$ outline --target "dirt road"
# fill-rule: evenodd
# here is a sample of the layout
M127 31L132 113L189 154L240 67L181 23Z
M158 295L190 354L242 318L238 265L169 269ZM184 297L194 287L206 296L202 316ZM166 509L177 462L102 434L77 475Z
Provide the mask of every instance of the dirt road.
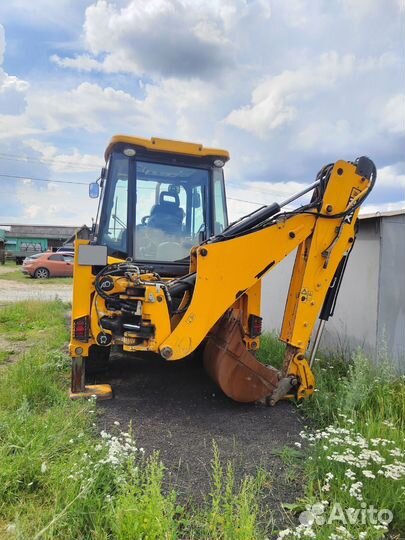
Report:
M177 487L185 496L200 499L203 493L209 493L209 474L213 440L217 443L224 463L229 459L234 463L237 475L253 473L259 465L271 472L273 483L269 504L282 518L281 502L294 501L299 493L300 481L293 474L293 467L288 467L279 457L281 450L287 446L295 448L294 442L300 440L298 434L303 427L303 421L294 405L283 401L273 408L262 406L237 404L226 398L209 378L198 361L176 362L166 362L157 357L137 359L123 355L114 357L110 371L92 382L108 382L112 384L116 399L99 403L104 413L101 418L101 428L114 431L114 421L120 422L120 429L126 430L131 422L139 446L144 447L147 452L159 450L163 461L168 468Z
M6 280L0 280L0 304L17 301L34 299L45 300L51 300L57 298L67 302L71 302L72 289L71 285L51 284L42 285L38 284L22 283L16 281Z

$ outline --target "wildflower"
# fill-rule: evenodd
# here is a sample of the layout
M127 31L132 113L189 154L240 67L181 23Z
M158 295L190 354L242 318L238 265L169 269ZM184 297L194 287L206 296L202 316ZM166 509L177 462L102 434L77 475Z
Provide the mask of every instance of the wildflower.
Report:
M376 477L372 471L368 470L363 470L362 472L364 476L368 478L375 479Z
M359 481L351 485L349 490L349 494L353 497L359 501L362 501L363 499L361 491L363 486L363 482Z
M121 425L120 424L120 422L118 421L114 421L114 425L117 426Z
M48 467L47 466L46 462L43 462L41 465L41 473L44 474L46 472Z
M294 445L299 448L303 447L301 446L303 445L299 442L295 442Z
M16 531L16 525L13 523L9 523L6 528L6 532L10 534L14 534Z
M281 540L287 536L292 532L290 529L284 529L286 530L279 531L278 535L277 540Z

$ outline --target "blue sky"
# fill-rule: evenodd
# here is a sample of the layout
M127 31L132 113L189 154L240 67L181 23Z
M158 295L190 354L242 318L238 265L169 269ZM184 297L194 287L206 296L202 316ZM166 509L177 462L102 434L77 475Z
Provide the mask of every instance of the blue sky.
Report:
M351 159L364 154L375 160L379 170L377 185L366 210L405 208L405 8L403 0L168 0L118 0L114 2L82 0L12 0L0 6L0 223L90 224L96 204L88 198L85 183L97 177L107 141L115 133L126 133L145 137L155 136L190 140L231 150L231 159L226 172L231 216L237 217L256 208L240 199L261 203L283 200L312 179L323 164L340 159Z

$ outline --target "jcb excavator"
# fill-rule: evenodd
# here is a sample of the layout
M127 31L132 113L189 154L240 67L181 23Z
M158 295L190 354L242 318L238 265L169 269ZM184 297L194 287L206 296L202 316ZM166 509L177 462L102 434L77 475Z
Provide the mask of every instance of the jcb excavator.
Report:
M202 353L206 369L226 395L239 402L266 402L272 405L282 398L303 399L314 392L315 380L310 366L323 324L333 312L336 296L355 237L359 209L376 181L376 167L370 159L362 156L353 162L341 161L323 167L312 184L282 203L265 206L228 225L223 168L229 157L228 152L195 144L154 138L150 140L119 135L113 137L105 153L106 165L98 182L90 185L90 196L97 197L101 194L97 218L89 239L76 239L70 353L72 360L71 398L95 395L100 398L113 397L110 385L85 385L85 370L95 371L108 361L112 345L133 353L134 359L145 351L157 353L170 362L186 358L197 350ZM254 356L261 344L261 280L294 249L296 254L280 337L286 345L284 364L281 370L260 363ZM310 201L293 210L286 210L288 205L311 191ZM310 359L307 350L318 316L320 320Z

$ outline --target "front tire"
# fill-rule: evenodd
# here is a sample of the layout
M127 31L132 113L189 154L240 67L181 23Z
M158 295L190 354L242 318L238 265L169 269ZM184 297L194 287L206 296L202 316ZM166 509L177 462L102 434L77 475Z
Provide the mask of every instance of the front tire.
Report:
M89 350L89 355L85 362L86 375L96 375L104 372L108 369L109 363L110 351L110 347L103 347L96 345L92 345Z
M48 269L43 267L39 267L41 268L36 269L34 273L34 277L37 279L48 279L50 275L50 273Z

